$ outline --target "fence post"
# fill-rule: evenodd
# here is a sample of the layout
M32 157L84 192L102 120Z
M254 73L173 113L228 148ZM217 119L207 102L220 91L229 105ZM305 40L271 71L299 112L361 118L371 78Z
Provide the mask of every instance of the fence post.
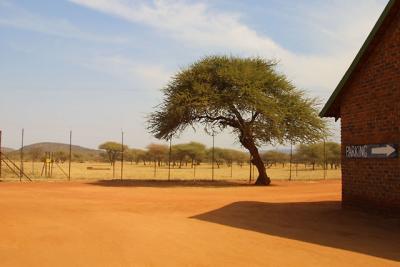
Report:
M293 144L291 140L290 149L290 170L289 181L293 180L292 179L292 165L293 149Z
M0 130L0 178L2 178L2 130Z
M249 177L249 183L251 183L252 179L252 162L251 161L252 157L250 153L249 164L249 172L250 170Z
M193 167L194 171L193 176L194 174L194 182L196 178L196 164L194 164Z
M123 178L123 174L124 162L124 133L125 132L121 131L121 177L120 177L122 182Z
M156 173L157 165L156 167L157 161L155 157L154 159L154 178L156 178Z
M212 181L214 181L214 169L215 153L215 134L213 131L212 138Z
M20 181L22 181L23 171L23 158L24 154L23 156L24 140L24 129L22 129L21 136L21 142L20 159Z
M71 169L72 153L72 131L70 130L69 146L69 158L68 173L68 179L70 182L71 176Z
M323 171L324 169L324 180L328 179L327 178L327 171L326 166L327 168L327 162L326 147L326 142L324 137L323 141L323 145L324 161L324 166Z
M170 181L171 171L171 163L172 147L172 137L170 137L169 142L169 150L168 165L168 181Z
M233 177L233 160L231 160L231 180Z

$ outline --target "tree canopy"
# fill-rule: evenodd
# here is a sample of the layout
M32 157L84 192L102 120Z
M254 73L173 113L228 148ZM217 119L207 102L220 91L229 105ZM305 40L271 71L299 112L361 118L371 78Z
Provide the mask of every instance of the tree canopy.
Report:
M99 145L99 149L105 150L107 154L109 162L112 164L115 164L115 162L117 159L118 154L120 153L128 148L126 145L122 146L122 144L115 142L109 141Z
M314 170L316 164L322 166L325 164L330 164L331 168L336 167L340 164L341 148L340 144L332 142L326 142L324 147L324 143L305 144L301 144L297 147L296 152L294 156L296 162L307 163L311 164Z
M313 142L322 138L326 133L325 122L319 118L315 99L306 97L303 91L299 90L282 74L277 71L275 62L257 58L244 58L220 56L208 56L176 74L163 90L164 100L149 117L149 131L161 139L168 139L179 134L189 126L194 127L198 124L203 125L206 132L211 133L228 128L236 136L238 140L252 154L252 161L257 167L259 174L256 184L269 184L270 180L266 173L265 167L258 151L258 146L265 144L275 144L289 142L297 143L302 142Z

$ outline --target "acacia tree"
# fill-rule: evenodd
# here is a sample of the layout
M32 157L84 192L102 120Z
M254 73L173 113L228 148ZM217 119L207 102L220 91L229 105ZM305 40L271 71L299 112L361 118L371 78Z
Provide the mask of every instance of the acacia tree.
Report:
M233 155L234 157L234 162L235 160L237 164L242 168L244 163L247 162L248 162L249 156L246 152L238 151L234 151Z
M312 169L315 170L315 165L320 163L323 167L324 162L323 145L322 143L317 144L316 142L316 144L312 144L308 145L300 144L297 149L296 153L298 156L296 157L305 163L308 163L312 165Z
M188 126L194 127L199 123L203 125L206 132L211 133L229 128L239 141L252 155L252 162L257 168L259 175L256 181L256 185L268 185L270 181L258 149L259 145L293 142L312 142L320 139L325 133L325 122L317 116L316 100L306 97L302 91L297 89L284 75L277 72L275 62L257 58L244 58L220 56L209 56L180 71L173 78L163 90L164 100L150 116L148 128L157 138L168 139L179 134Z
M334 165L336 169L339 165L340 164L341 148L340 144L333 142L327 142L326 145L326 156L327 164L330 164L332 170L333 169Z
M136 149L132 148L133 149L129 149L124 152L125 158L126 160L131 162L132 165L134 161L137 165L142 158L143 158L144 154L146 154L146 151L140 149Z
M262 158L267 168L271 167L272 165L276 165L277 163L281 163L284 165L288 160L289 162L289 155L285 153L271 150L272 151L267 151L261 155Z
M183 144L182 150L191 161L191 167L193 168L195 163L196 164L198 163L205 157L206 153L206 146L203 144L196 142L189 142L191 143Z
M113 177L115 177L115 163L117 159L119 154L128 149L128 147L124 145L122 148L122 144L115 142L108 141L100 145L99 144L99 149L105 150L107 154L108 158L109 161L112 166L113 170Z
M161 161L162 161L167 157L168 151L168 146L166 145L160 144L156 144L152 143L147 146L147 151L149 158L155 162L155 165L157 162L159 166L161 165Z

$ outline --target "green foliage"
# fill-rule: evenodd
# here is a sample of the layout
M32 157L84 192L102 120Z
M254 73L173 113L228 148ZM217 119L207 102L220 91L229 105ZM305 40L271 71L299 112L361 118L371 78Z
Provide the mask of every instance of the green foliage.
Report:
M122 150L126 150L128 147L124 145L123 147L122 144L115 142L109 141L99 145L99 149L105 150L106 154L107 152L108 159L111 164L115 164L115 162L117 159L118 154L122 152Z
M193 126L197 123L202 123L208 132L229 127L239 138L242 143L243 139L250 138L258 144L263 143L282 143L288 140L295 142L309 142L321 139L325 134L325 123L317 116L316 101L305 97L303 92L297 89L281 74L275 70L276 63L258 58L244 58L211 56L207 57L176 74L172 80L164 89L164 101L149 118L149 129L156 137L167 139L182 132L187 126Z
M310 144L308 145L302 144L298 146L296 156L297 154L296 159L301 162L310 163L313 167L314 170L315 164L323 162L324 158L323 149L323 145L317 144Z
M184 158L188 158L191 161L192 165L196 163L200 163L205 158L206 154L206 148L203 144L195 142L189 142L191 143L177 145L178 153L181 157L184 155Z
M259 58L244 58L220 56L208 56L176 74L171 81L163 90L164 100L149 117L148 128L157 138L168 139L178 135L189 126L194 127L198 124L203 125L206 132L211 133L229 128L239 141L252 154L252 161L257 167L259 174L256 184L269 184L270 180L266 173L264 164L259 154L257 146L262 144L303 143L313 142L322 139L326 134L326 127L324 121L319 117L315 99L307 98L303 91L296 89L293 85L284 75L276 72L276 63Z
M328 163L331 167L331 168L339 166L341 161L341 145L337 143L331 142L327 142L326 145L326 155L327 165Z
M160 144L156 144L152 143L147 146L147 154L149 159L153 161L160 162L166 159L167 158L169 149L168 146Z
M217 147L215 147L214 150L214 160L218 167L224 163L225 162L227 162L227 157L229 157L226 152L226 149ZM211 147L207 152L210 162L212 162L212 155L213 151Z
M290 158L290 156L289 154L273 150L271 150L263 153L261 156L264 162L267 166L270 166L274 164L280 163L284 163L289 162Z
M137 163L145 158L146 152L145 150L137 149L129 149L128 147L128 149L124 151L124 156L126 160L131 162L135 162Z
M222 164L226 164L229 166L235 162L239 165L241 165L244 163L249 161L249 154L238 150L232 149L227 149L223 148L215 147L214 152L214 159L218 166L218 167ZM209 162L212 162L212 148L207 149L207 157Z
M249 154L245 152L236 150L232 150L233 157L233 161L237 163L237 164L241 166L245 163L248 163L249 161Z
M336 167L340 164L341 148L340 144L332 142L326 142L324 151L324 143L304 144L299 145L294 156L295 161L302 163L311 164L314 168L316 164L323 166L325 159L327 164L331 165L331 168Z
M181 166L183 161L184 162L191 161L192 165L197 164L203 161L206 155L206 148L203 144L195 142L189 142L191 143L183 144L178 144L173 146L172 149L172 158L174 161L178 161L180 166Z

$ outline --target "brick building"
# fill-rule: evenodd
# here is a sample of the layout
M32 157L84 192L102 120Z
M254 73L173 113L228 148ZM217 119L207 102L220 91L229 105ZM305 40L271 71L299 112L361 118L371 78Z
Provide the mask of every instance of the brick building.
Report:
M400 162L398 148L400 141L400 0L391 0L388 4L360 51L321 112L319 116L341 118L342 158L342 177L343 181L342 190L343 205L357 206L369 209L387 210L400 215Z

